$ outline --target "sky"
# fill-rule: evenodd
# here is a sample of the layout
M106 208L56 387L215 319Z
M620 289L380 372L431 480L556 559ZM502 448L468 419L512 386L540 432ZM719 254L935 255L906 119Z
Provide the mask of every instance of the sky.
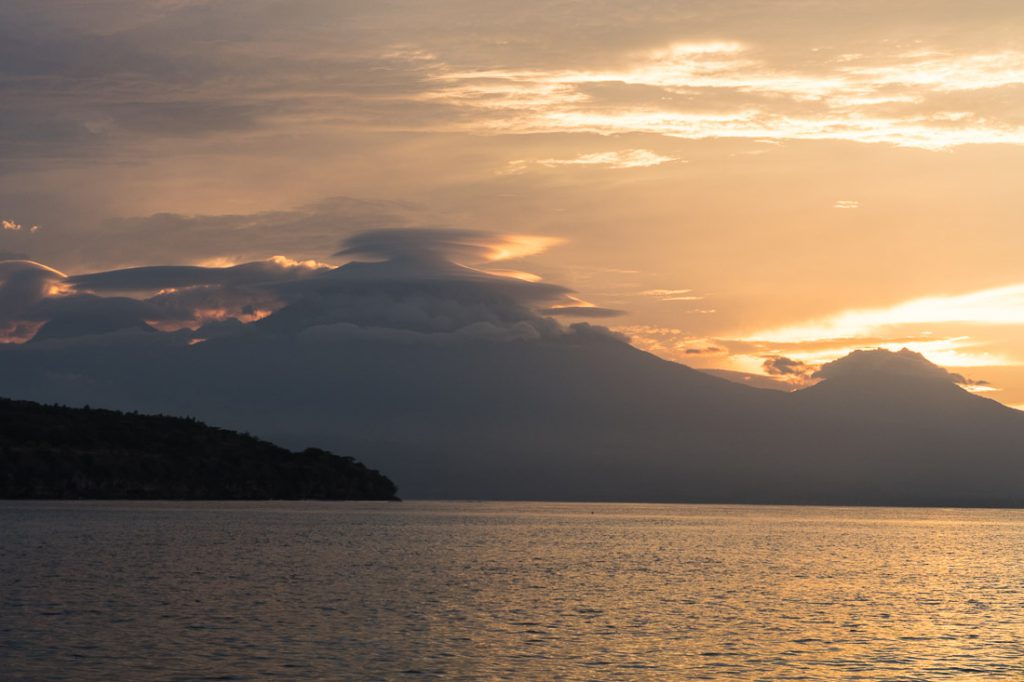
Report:
M0 259L0 302L0 326L5 341L24 342L44 319L25 302L59 309L66 297L97 295L107 271L148 266L247 266L287 280L375 253L358 235L459 234L456 263L511 279L551 283L548 314L599 322L662 357L694 366L768 375L802 387L820 366L859 348L908 348L964 377L967 387L1010 405L1024 405L1024 279L1019 181L1024 155L1024 5L1016 1L838 2L819 0L653 2L232 0L4 1L0 10ZM250 321L271 312L274 301L218 302L147 321L166 327L228 316ZM181 294L172 284L145 292L149 297Z

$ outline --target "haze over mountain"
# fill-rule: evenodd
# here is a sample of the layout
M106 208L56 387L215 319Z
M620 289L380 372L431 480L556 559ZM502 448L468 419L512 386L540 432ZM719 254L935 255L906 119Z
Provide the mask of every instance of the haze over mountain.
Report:
M280 259L225 268L186 266L143 267L69 277L35 262L1 262L0 324L32 341L0 347L3 392L11 397L192 416L293 447L313 445L358 458L391 477L407 497L976 505L1024 505L1024 414L962 390L963 380L909 351L860 351L820 368L818 385L791 393L751 388L657 358L600 325L556 322L559 317L611 318L617 311L591 306L564 287L497 270L495 262L541 248L535 239L462 230L390 229L365 232L347 239L338 255L354 260L338 268Z

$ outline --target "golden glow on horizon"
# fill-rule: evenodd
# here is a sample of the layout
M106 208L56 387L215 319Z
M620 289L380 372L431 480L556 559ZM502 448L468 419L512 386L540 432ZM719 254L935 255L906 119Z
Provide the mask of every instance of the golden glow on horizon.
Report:
M1024 358L1006 351L1006 345L993 344L992 334L955 332L961 330L1024 327L1024 283L949 296L922 297L882 308L848 310L799 324L760 330L741 335L716 338L703 338L685 333L682 329L640 325L628 325L615 328L630 336L634 345L665 358L705 368L718 368L765 376L799 386L807 385L809 375L816 367L838 359L856 350L880 348L896 352L904 348L920 353L933 363L960 372L973 369L985 369L1023 367ZM806 365L807 374L779 375L767 372L766 359L781 356ZM1003 390L1003 386L966 384L965 388L978 393L989 393ZM665 294L672 290L652 290L644 293Z
M1024 284L993 288L959 295L924 297L907 301L885 308L847 310L805 323L757 331L738 338L720 340L721 344L734 347L734 351L715 364L728 369L756 374L766 374L764 364L768 357L781 356L815 367L840 358L855 350L880 348L896 352L904 348L920 353L933 363L954 370L1024 366L1024 358L999 350L990 340L969 334L937 333L927 330L930 325L947 329L976 326L987 327L1024 326ZM686 363L688 358L678 354L678 347L663 343L646 343L654 352ZM978 393L1001 391L1002 387L969 384L964 387ZM803 383L802 379L773 376L778 379Z
M733 341L757 350L736 352L726 360L729 368L752 373L763 373L762 365L766 356L779 355L811 365L822 365L858 349L879 348L895 351L906 348L924 355L932 362L944 367L962 369L1023 366L1024 358L995 349L989 341L967 334L937 334L927 330L927 326L1024 326L1024 283L957 295L918 298L885 308L848 310L805 323L753 332ZM993 387L974 389L979 392L997 390ZM916 326L920 331L907 333Z
M743 340L770 342L810 342L823 339L852 338L876 335L881 329L899 326L944 323L965 323L985 325L1024 325L1024 283L958 295L923 297L884 308L845 311L807 323L765 330L747 335Z

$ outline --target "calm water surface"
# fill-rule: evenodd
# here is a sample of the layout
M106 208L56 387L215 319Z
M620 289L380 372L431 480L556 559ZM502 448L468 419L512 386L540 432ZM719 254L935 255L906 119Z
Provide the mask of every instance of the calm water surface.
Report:
M377 679L652 680L867 680L1024 679L1024 511L507 503L24 503L0 502L0 675L5 680Z

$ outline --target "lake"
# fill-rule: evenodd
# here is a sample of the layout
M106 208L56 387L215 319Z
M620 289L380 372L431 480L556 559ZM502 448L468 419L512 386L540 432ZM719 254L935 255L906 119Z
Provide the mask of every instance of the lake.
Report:
M1024 667L1024 511L988 510L458 502L330 503L10 502L0 502L0 672L3 680L232 680L265 679L386 680L860 680L1023 679Z

